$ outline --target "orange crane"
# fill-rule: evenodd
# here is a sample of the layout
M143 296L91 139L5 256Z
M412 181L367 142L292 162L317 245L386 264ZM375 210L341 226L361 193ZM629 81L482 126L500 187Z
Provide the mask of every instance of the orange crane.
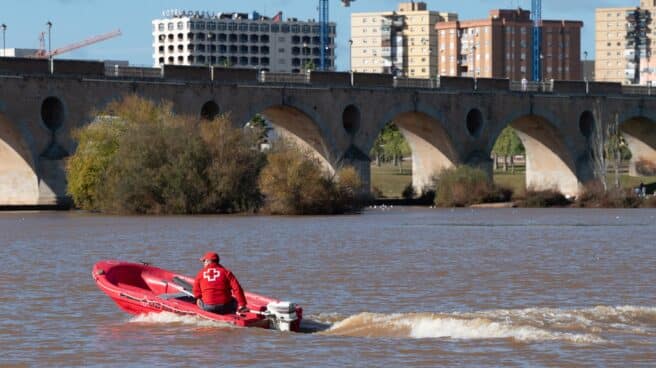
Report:
M95 36L76 43L70 44L56 49L49 52L45 49L45 32L41 32L39 37L40 41L40 49L31 57L36 58L41 58L41 59L53 57L57 55L72 51L81 48L116 37L122 35L120 28L111 32Z

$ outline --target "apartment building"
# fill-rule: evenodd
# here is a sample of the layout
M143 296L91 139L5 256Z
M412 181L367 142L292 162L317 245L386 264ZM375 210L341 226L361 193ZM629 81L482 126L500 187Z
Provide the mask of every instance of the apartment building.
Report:
M399 4L396 11L361 13L351 13L351 32L350 49L351 69L356 72L393 74L400 77L419 78L434 78L437 74L437 63L435 59L437 43L436 23L456 20L458 14L428 10L425 2L405 2Z
M625 84L643 84L652 83L656 78L656 63L651 56L652 50L652 42L656 34L656 30L651 29L656 10L656 0L642 0L639 7L634 6L611 8L597 8L595 14L595 52L596 56L595 65L595 77L598 81L621 82Z
M531 79L533 64L532 44L533 40L533 24L530 18L530 11L521 9L498 9L490 11L488 19L436 23L435 27L438 33L438 49L437 62L440 75L494 78L507 78L513 80ZM581 45L581 29L583 25L582 21L542 20L541 80L582 80Z
M255 12L250 16L246 13L214 13L176 10L165 12L164 18L152 20L153 52L154 66L160 66L164 64L183 65L210 65L252 68L274 72L299 72L307 68L318 68L321 63L321 42L320 23L313 20L301 21L295 18L283 19L282 12L273 17L262 16ZM335 70L335 46L336 26L332 22L329 26L329 39L326 64L327 70Z

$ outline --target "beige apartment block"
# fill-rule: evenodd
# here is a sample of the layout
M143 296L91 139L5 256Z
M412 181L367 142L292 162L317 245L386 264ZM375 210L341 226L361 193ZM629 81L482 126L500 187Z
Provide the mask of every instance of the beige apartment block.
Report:
M656 31L654 27L654 18L656 14L656 0L641 0L638 8L636 2L629 2L632 6L612 8L597 8L595 14L595 77L597 81L619 82L627 84L644 84L656 82L656 61L652 56L652 45L656 37ZM635 14L640 14L637 18Z
M438 32L438 70L440 75L492 78L505 78L513 80L531 79L533 64L532 42L533 38L533 26L529 11L520 9L498 9L490 11L488 19L437 23L435 27ZM581 59L581 29L584 23L577 21L542 20L542 50L540 62L542 71L540 80L582 80Z
M622 82L626 82L625 72L626 74L627 61L624 54L626 39L626 13L635 9L635 7L623 7L619 8L596 8L595 17L595 81Z
M400 77L417 78L432 78L437 76L437 62L435 57L437 45L437 32L434 27L436 23L458 19L456 14L428 10L425 2L405 2L398 5L397 11L362 13L352 13L351 18L351 34L350 49L351 69L356 72L393 74Z

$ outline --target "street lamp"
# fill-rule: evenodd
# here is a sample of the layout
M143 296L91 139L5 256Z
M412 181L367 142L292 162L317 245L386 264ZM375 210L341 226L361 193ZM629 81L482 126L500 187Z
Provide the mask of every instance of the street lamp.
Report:
M48 26L48 49L49 63L50 73L52 74L54 69L53 66L53 60L51 52L51 31L52 25L53 25L51 21L49 21L45 24Z
M476 45L472 46L472 75L475 80L476 78Z
M50 55L51 49L51 30L53 23L50 21L49 20L46 24L48 27L48 51Z
M587 65L587 60L588 52L586 51L584 51L584 61L582 70L585 84L586 86L586 94L588 94L589 90L588 80L586 71L588 66Z
M543 82L544 82L544 67L543 62L544 56L542 53L539 55L540 61L540 81Z
M348 42L349 44L349 72L352 72L352 50L353 40L351 39L350 38Z
M7 27L6 24L3 23L1 26L2 30L3 40L3 57L6 56L6 48L5 35Z

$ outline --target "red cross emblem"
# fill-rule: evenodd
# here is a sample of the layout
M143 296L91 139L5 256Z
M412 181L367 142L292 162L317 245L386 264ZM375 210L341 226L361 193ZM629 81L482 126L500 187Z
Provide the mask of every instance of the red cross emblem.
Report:
M220 272L217 270L213 268L212 268L203 272L203 278L211 282L214 282L216 279L220 277Z

